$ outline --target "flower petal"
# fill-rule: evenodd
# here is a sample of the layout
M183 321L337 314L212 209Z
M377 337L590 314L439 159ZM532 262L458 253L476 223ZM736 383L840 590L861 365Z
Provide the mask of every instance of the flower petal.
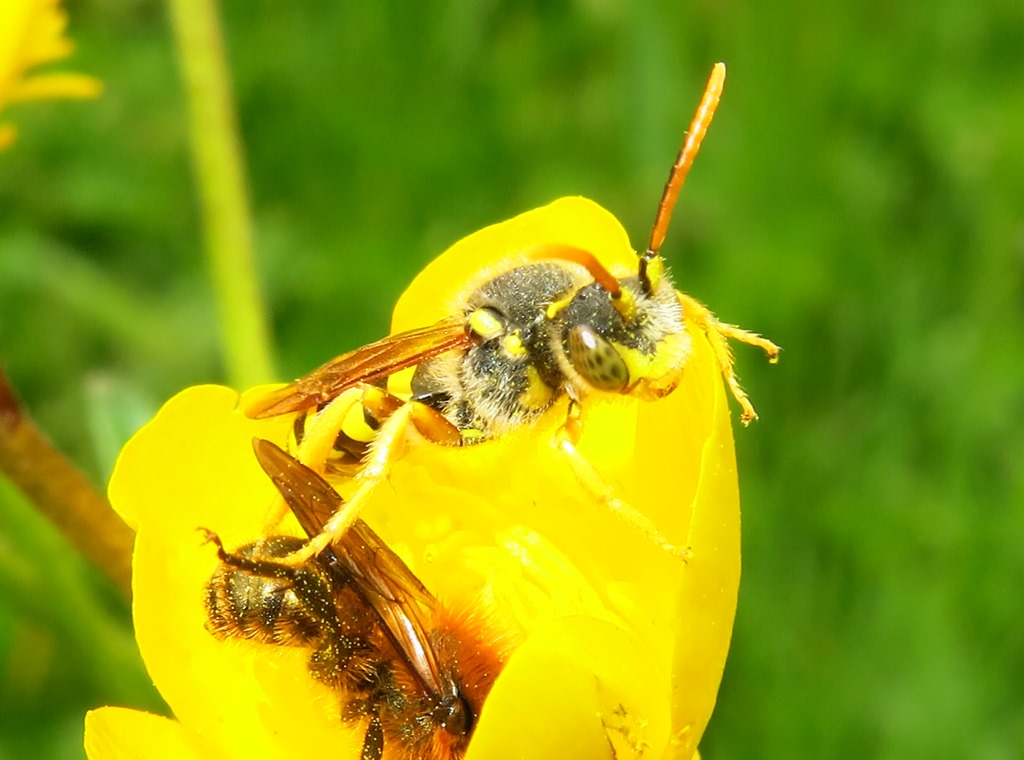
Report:
M11 102L18 102L44 99L63 98L85 99L98 97L102 91L102 84L95 78L83 75L67 73L55 73L51 74L39 74L26 78L13 87L9 96Z
M118 707L103 707L86 713L84 747L89 760L137 760L142 757L151 760L201 760L210 756L200 751L194 743L194 739L181 724L174 720L144 712Z
M466 760L523 757L551 758L574 757L627 759L658 755L668 740L667 704L664 699L667 677L658 659L645 650L642 641L621 627L585 616L561 617L535 629L509 662L489 697Z
M460 240L427 266L416 278L400 299L393 313L392 333L431 323L449 315L460 293L477 282L494 274L495 265L505 259L513 258L539 243L571 245L591 252L606 265L635 269L635 258L626 233L615 217L594 202L582 197L565 197L540 208L523 213L510 220L484 228ZM475 274L471 282L467 284L467 275Z
M731 635L739 578L739 500L729 409L714 355L701 331L690 327L693 349L681 385L668 397L657 402L587 400L579 449L614 485L625 501L651 518L669 540L692 548L693 556L685 566L664 554L580 494L579 485L547 444L565 415L556 409L537 428L482 446L445 452L410 449L403 465L433 468L436 488L455 482L477 496L462 514L451 492L443 497L455 525L468 525L483 501L505 515L512 515L562 549L577 567L589 569L588 580L606 605L604 615L637 637L607 657L630 661L641 651L655 659L651 680L631 693L618 693L623 705L639 705L647 694L659 694L658 675L671 677L663 686L671 711L671 757L690 757L713 710ZM600 206L582 198L565 198L464 238L425 269L397 303L392 330L399 331L445 315L465 287L465 273L497 262L541 242L559 242L589 250L619 275L636 267L636 256L617 220ZM554 602L526 624L532 635L507 667L528 656L535 629L549 616L568 614L564 606ZM657 709L636 712L649 722L647 740L658 747ZM577 707L582 715L589 709L589 701L566 699L558 716L565 721ZM504 675L496 685L491 699L503 700ZM473 742L486 743L487 724L483 721ZM468 472L486 473L480 483L468 483ZM560 595L549 574L547 590L553 600ZM598 673L606 659L593 658L590 674ZM525 692L518 695L521 705L530 705L534 695ZM501 482L486 499L488 478ZM528 725L528 713L510 723ZM599 618L592 608L576 611Z
M63 36L68 17L60 7L60 0L16 0L0 3L0 111L9 102L53 98L88 98L97 96L101 89L99 82L91 77L66 73L26 74L32 67L69 56L73 49L72 41ZM14 141L16 133L10 125L0 125L0 151Z
M586 400L579 449L626 502L649 518L670 541L693 548L689 563L669 555L585 492L560 450L551 445L567 411L559 404L535 426L477 446L452 448L415 441L408 445L362 514L445 604L479 614L510 639L524 639L493 687L471 746L470 758L575 756L582 747L593 756L690 758L713 709L731 632L739 572L739 507L729 410L714 355L700 330L690 329L694 349L677 391L654 403L632 399ZM135 615L139 644L152 676L179 719L223 757L285 757L329 750L335 757L357 756L361 737L339 719L338 699L307 676L304 651L216 640L204 629L203 588L217 563L211 546L202 546L196 527L215 529L230 548L260 536L273 490L251 453L252 435L285 442L290 420L252 421L236 410L237 395L227 389L201 386L178 395L124 449L109 490L116 509L139 531L135 559ZM393 329L421 325L445 315L465 285L466 276L538 243L553 241L588 249L620 274L637 261L616 219L590 201L571 197L478 232L454 246L426 269L398 303Z
M337 696L308 677L308 653L300 649L262 647L239 641L219 642L205 628L204 588L217 565L215 549L204 543L198 527L216 530L229 548L257 537L266 511L273 501L273 489L252 455L251 440L254 435L283 439L288 422L250 420L236 410L238 394L225 387L204 386L188 389L167 403L158 415L129 442L118 461L110 486L111 504L137 531L133 573L134 619L139 647L151 677L179 720L207 740L218 758L286 758L321 752L324 747L351 747L355 757L361 738L340 724Z

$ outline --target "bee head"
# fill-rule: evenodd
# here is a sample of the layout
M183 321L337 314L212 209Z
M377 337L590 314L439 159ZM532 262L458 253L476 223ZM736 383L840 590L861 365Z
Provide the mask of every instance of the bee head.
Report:
M557 325L562 357L572 371L567 374L580 380L594 390L634 395L644 398L658 398L670 392L677 384L682 366L689 351L689 339L684 327L680 304L659 257L648 262L638 275L615 280L615 290L595 281L579 288L567 299L555 305L550 316Z
M450 683L451 694L436 704L430 715L432 721L446 732L457 739L467 739L474 727L475 721L474 711L464 696L454 683Z

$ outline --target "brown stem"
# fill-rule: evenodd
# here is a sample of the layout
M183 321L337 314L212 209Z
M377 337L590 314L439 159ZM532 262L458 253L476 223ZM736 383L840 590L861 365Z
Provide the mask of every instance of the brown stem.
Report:
M4 373L0 369L0 471L17 486L42 514L46 515L83 555L102 570L125 594L130 596L131 582L131 562L134 534L118 517L108 502L73 464L45 438L18 401Z

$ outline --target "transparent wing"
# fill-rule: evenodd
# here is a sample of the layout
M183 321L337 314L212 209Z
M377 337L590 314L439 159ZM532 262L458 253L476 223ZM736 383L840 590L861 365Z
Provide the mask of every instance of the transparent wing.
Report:
M372 383L445 352L468 347L472 344L472 337L462 316L446 318L426 328L421 328L390 336L337 357L301 378L250 403L244 411L251 418L267 418L301 410L328 402L346 390L363 382Z

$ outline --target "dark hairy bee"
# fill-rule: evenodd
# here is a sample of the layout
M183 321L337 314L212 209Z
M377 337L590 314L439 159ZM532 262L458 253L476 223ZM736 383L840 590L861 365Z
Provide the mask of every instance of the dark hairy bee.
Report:
M593 496L668 550L677 551L644 516L620 502L595 468L578 451L581 405L598 395L626 395L652 401L671 393L682 377L692 348L687 323L704 332L714 350L723 377L740 406L744 424L757 416L735 377L729 339L761 347L774 363L780 349L760 336L719 321L705 306L675 289L660 254L676 199L719 101L725 77L724 64L716 64L666 185L646 250L637 254L634 271L612 274L591 252L560 243L544 243L509 254L506 261L466 289L450 316L430 326L397 334L333 359L306 376L249 404L246 413L259 418L295 413L317 416L305 424L298 458L321 471L351 409L361 404L374 429L371 447L348 448L349 458L366 453L355 473L358 485L346 505L304 549L288 559L297 564L323 548L353 522L371 490L386 477L412 424L429 441L446 445L466 445L489 441L532 424L554 405L567 401L565 421L555 439L582 484ZM414 366L410 398L396 398L380 386L390 376Z
M214 533L206 531L207 539L216 545L221 563L206 587L207 626L216 636L244 638L270 644L309 647L311 676L342 694L342 719L366 724L360 760L449 760L463 757L484 700L505 660L494 637L443 609L403 561L362 520L357 520L339 540L298 568L280 560L303 546L305 540L289 536L269 536L229 553ZM253 445L258 459L308 535L316 535L343 501L326 481L271 442L256 438Z

